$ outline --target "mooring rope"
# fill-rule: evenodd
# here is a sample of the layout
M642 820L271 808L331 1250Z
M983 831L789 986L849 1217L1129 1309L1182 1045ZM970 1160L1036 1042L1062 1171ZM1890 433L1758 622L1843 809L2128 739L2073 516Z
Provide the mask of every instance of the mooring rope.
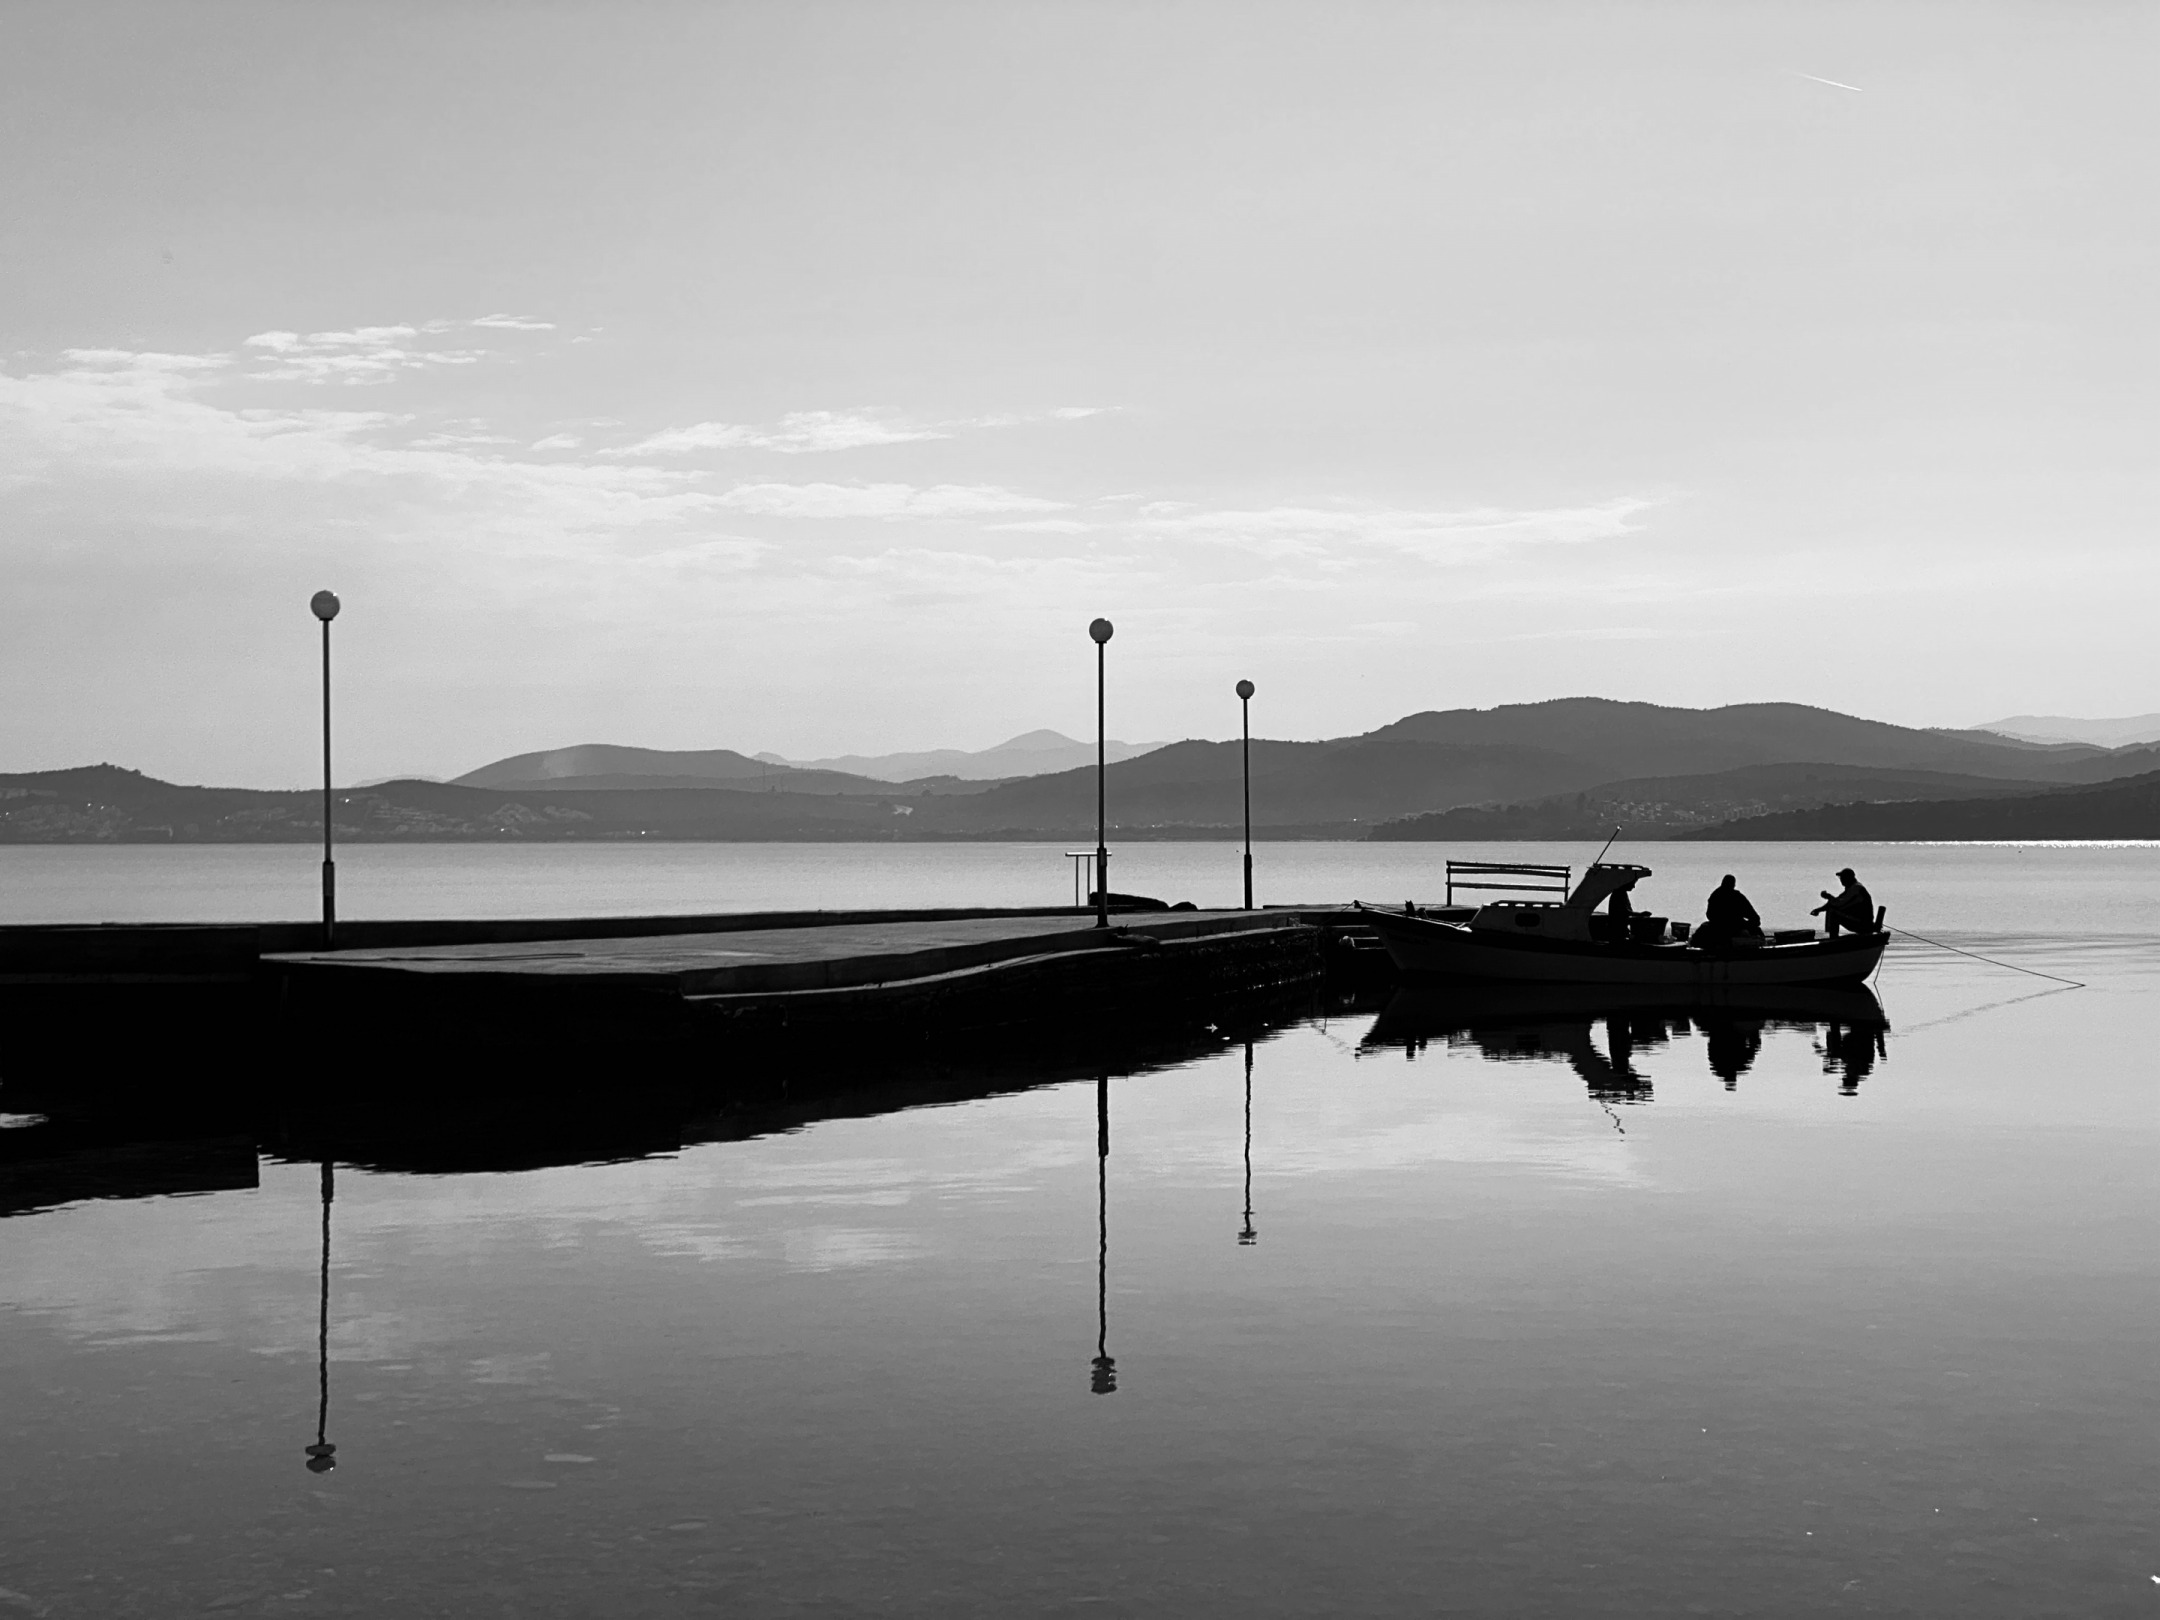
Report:
M1887 931L1996 966L2043 978L2072 988L2086 988L2087 984L1989 957L1899 928L1891 927Z

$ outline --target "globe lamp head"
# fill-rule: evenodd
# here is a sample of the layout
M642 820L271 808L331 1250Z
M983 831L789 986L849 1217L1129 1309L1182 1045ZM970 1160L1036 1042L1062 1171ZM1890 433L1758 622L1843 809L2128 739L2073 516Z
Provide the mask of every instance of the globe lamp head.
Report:
M1112 637L1114 630L1111 621L1104 618L1099 618L1091 622L1089 629L1090 636L1099 645L1106 644Z
M1250 680L1239 680L1235 686L1236 695L1242 700L1248 700L1254 695L1256 688Z
M327 589L316 593L311 599L310 606L313 613L317 618L327 624L337 616L341 605L338 597Z

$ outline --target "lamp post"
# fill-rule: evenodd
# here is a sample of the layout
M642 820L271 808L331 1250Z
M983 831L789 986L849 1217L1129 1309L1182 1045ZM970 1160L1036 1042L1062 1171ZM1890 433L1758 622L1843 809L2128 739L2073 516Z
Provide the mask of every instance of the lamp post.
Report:
M339 597L327 590L321 590L312 597L310 607L322 626L323 837L324 853L322 871L323 945L326 950L334 948L335 912L335 875L333 849L333 817L331 767L331 671L330 626L340 609Z
M1250 788L1250 747L1249 703L1256 689L1251 680L1241 680L1236 683L1235 691L1241 702L1242 761L1244 811L1244 835L1245 843L1243 863L1244 889L1244 910L1253 910L1252 851Z
M1109 924L1109 884L1107 872L1108 853L1106 848L1105 789L1106 764L1105 649L1114 632L1113 624L1103 617L1090 622L1089 633L1098 648L1098 843L1096 853L1097 906L1097 927L1107 928Z

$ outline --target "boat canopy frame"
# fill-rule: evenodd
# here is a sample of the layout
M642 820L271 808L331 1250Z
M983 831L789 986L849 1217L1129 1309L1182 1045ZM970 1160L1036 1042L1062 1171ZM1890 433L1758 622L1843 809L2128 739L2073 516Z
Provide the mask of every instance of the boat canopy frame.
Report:
M1447 905L1454 906L1456 888L1473 891L1501 891L1557 894L1564 903L1572 888L1572 867L1565 865L1450 860L1446 862ZM1495 880L1509 877L1536 879L1531 882L1508 882Z

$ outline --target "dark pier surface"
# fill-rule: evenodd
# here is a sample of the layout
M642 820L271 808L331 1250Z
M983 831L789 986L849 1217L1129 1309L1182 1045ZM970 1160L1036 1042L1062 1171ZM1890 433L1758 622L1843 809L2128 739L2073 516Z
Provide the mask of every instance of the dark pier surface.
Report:
M870 1113L1175 1063L1354 997L1385 953L1355 949L1356 913L1322 907L1248 912L1122 912L1106 930L1071 909L341 924L338 951L309 949L320 929L304 925L0 927L0 1113L22 1128L0 1131L0 1214L88 1197L129 1197L254 1185L256 1151L412 1168L504 1168L668 1151L685 1142L756 1134L838 1114Z
M423 1041L435 1047L686 1041L710 1054L817 1038L914 1042L1105 1023L1220 1025L1243 1004L1370 968L1373 953L1348 948L1362 928L1354 912L1320 906L1246 911L1119 911L1107 929L1075 910L776 913L683 917L367 922L340 925L336 950L319 950L320 929L309 924L0 927L0 1000L59 1029L120 1031L132 1022L176 1036L187 1027L337 1029L340 1048Z
M1302 913L1232 912L1122 914L1110 929L1098 928L1092 916L1042 915L857 920L617 937L274 953L264 959L276 970L294 974L396 974L451 979L535 976L586 985L621 985L671 989L683 995L762 994L870 986L909 981L1026 958L1161 947L1165 944L1244 934L1260 938L1305 926Z
M604 1028L611 1038L707 1036L731 1044L817 1036L938 1037L1108 1016L1207 1018L1209 1006L1317 982L1325 975L1327 927L1302 912L1123 913L1107 930L1073 913L802 921L620 937L269 953L262 962L290 1006L352 1006L483 1023L499 1036L537 1035L545 1029Z

